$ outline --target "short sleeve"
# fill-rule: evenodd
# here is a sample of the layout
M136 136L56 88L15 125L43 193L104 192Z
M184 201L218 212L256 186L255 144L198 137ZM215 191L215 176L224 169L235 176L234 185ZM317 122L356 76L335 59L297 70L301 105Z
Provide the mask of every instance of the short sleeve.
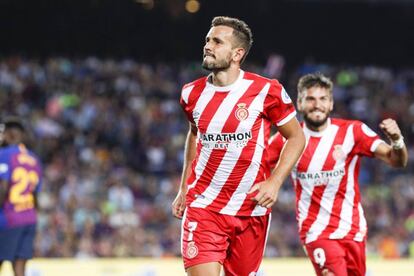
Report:
M193 118L189 103L189 96L194 86L195 85L184 85L181 91L180 101L180 105L184 112L188 120L192 123L194 123L194 118Z
M361 122L357 121L354 125L354 133L356 145L355 146L355 150L357 154L370 157L373 157L376 149L381 142L383 142L377 134L376 132L375 132L365 124Z
M292 119L296 114L294 106L291 99L288 94L280 83L276 80L272 80L270 86L269 91L265 100L264 109L264 115L274 124L278 126L283 125Z

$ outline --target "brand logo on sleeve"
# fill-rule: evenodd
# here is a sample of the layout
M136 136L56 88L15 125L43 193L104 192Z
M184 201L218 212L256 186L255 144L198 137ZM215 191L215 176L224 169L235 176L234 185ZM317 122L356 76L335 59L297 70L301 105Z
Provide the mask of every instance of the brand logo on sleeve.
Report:
M370 128L365 124L364 125L363 123L361 128L364 133L368 136L371 137L375 137L377 134Z
M193 115L194 120L196 120L200 117L200 113L196 111L193 111L192 115Z
M281 96L283 103L287 104L292 103L292 101L288 94L284 88L282 88Z

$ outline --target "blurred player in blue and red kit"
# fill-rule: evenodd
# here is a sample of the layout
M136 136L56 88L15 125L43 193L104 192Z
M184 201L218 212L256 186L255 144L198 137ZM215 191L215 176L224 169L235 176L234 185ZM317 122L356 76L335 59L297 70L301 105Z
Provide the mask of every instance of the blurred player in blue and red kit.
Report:
M36 212L37 202L36 198L41 186L42 171L39 159L34 153L27 149L23 142L25 134L25 129L22 123L16 118L9 118L1 126L1 132L3 148L0 149L0 264L6 260L12 262L13 271L15 276L24 276L26 264L27 260L32 258L33 254L33 246L36 229L37 216Z

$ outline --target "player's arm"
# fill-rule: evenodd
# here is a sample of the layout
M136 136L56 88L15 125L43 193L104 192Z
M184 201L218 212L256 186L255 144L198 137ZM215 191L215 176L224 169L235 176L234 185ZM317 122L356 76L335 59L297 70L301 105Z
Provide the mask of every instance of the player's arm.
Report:
M278 160L270 178L275 180L275 183L279 183L280 186L289 174L302 153L306 143L304 134L302 129L296 118L294 118L287 123L279 127L278 130L282 136L286 139L286 141L283 147Z
M377 147L374 153L375 157L383 161L393 167L406 167L408 159L408 154L406 146L403 140L403 137L397 123L392 119L385 119L380 123L380 127L384 133L388 138L391 142L391 145L384 143L380 143Z
M6 180L0 180L0 207L1 209L1 205L2 207L6 199L7 195L7 190L8 184Z
M172 204L172 212L174 216L178 218L182 218L184 212L185 206L185 198L187 191L187 187L186 180L189 174L191 169L191 165L196 155L196 147L197 131L197 127L193 123L189 123L189 130L187 134L184 151L184 160L182 173L180 185L177 195Z
M302 129L296 118L294 117L285 124L279 127L278 129L281 134L286 140L285 144L282 150L278 161L269 178L263 182L253 186L249 193L259 190L259 191L253 199L257 201L257 204L263 207L270 208L276 201L279 189L299 158L305 146L305 137Z

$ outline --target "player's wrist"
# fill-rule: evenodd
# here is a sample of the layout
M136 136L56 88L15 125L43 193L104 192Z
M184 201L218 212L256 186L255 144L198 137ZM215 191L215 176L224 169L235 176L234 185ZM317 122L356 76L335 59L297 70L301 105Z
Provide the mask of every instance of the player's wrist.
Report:
M400 150L405 147L404 137L401 135L398 140L393 141L395 140L391 140L391 145L394 150Z

